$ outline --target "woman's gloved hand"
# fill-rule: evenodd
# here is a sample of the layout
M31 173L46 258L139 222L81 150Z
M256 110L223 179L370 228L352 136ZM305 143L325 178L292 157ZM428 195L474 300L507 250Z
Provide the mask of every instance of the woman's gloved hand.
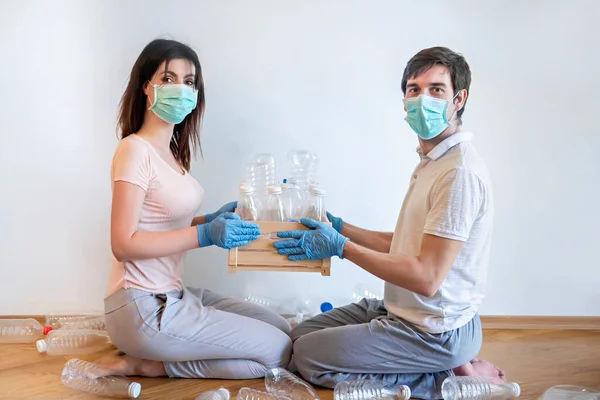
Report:
M222 206L220 209L213 213L207 214L205 215L206 223L210 223L211 222L220 215L227 212L233 212L237 206L237 201L233 201L235 202L230 202Z
M278 254L288 255L288 259L293 261L323 259L335 256L342 258L345 244L349 239L338 233L333 227L311 219L303 218L300 222L313 230L304 230L286 231L278 232L278 237L289 239L274 242L274 247L278 249Z
M228 250L237 247L243 246L257 239L261 232L257 224L247 221L241 220L239 216L231 212L227 212L218 216L209 223L196 226L198 233L198 240L200 247L204 247L214 245Z

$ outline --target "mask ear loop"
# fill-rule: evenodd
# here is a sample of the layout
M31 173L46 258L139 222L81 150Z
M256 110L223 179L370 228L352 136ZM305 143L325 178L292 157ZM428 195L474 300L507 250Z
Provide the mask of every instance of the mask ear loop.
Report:
M454 105L454 101L458 96L462 90L459 90L451 100L449 103L452 102ZM458 110L455 109L455 111L452 116L448 121L448 122L452 121L452 120L456 115L458 111Z
M148 80L148 84L153 87L154 100L152 104L148 107L148 111L149 110L157 103L157 88L160 86L152 84L153 83Z

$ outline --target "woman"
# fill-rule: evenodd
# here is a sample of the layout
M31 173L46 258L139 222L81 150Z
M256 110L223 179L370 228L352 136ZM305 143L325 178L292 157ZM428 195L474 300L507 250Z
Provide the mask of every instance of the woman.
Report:
M204 90L200 64L196 52L175 40L153 40L143 50L132 69L129 83L120 104L119 123L122 139L114 156L111 172L113 191L111 226L111 243L114 259L105 305L107 329L113 342L122 353L111 354L99 361L113 374L191 378L245 379L262 377L267 369L286 366L291 356L290 327L284 318L258 306L222 296L205 289L183 288L181 278L183 261L187 250L214 245L227 249L244 245L257 238L261 231L256 224L240 220L233 212L236 203L229 203L214 213L194 218L204 198L204 190L189 173L191 155L200 145L199 127L204 107Z

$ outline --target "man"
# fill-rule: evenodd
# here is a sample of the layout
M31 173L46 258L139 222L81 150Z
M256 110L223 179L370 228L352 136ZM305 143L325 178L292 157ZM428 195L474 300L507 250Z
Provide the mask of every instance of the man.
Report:
M429 399L439 398L442 381L450 375L486 376L498 382L504 381L504 373L488 362L476 359L482 340L482 327L477 313L483 298L491 239L494 209L491 185L486 167L471 142L471 134L460 130L471 81L470 69L464 57L442 46L421 50L408 63L404 71L402 85L407 122L418 136L420 161L414 172L393 233L366 231L329 214L332 227L306 218L302 222L313 230L281 232L278 236L289 239L276 242L279 253L288 255L291 260L328 258L334 256L346 258L386 282L384 300L367 299L319 315L297 326L292 333L295 366L305 379L315 384L330 387L343 380L375 378L410 386L414 397Z

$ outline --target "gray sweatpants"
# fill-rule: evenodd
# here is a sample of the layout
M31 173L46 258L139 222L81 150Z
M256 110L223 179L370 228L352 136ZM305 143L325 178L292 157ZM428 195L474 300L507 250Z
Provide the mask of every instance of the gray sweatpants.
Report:
M289 336L290 326L284 318L257 305L225 297L205 289L184 288L182 292L174 291L164 294L156 294L136 289L122 289L105 299L106 326L112 341L119 350L134 357L151 360L163 361L166 372L170 377L194 378L246 379L263 377L268 369L287 366L291 356L292 344Z
M403 319L389 315L382 302L371 298L326 312L300 324L291 332L294 343L294 364L300 374L307 380L314 384L332 388L339 382L354 379L381 379L391 383L406 384L411 388L413 397L424 399L441 399L441 385L444 379L454 374L451 370L472 360L479 352L482 341L482 331L479 317L475 316L471 321L461 328L440 334L433 334L425 332Z

